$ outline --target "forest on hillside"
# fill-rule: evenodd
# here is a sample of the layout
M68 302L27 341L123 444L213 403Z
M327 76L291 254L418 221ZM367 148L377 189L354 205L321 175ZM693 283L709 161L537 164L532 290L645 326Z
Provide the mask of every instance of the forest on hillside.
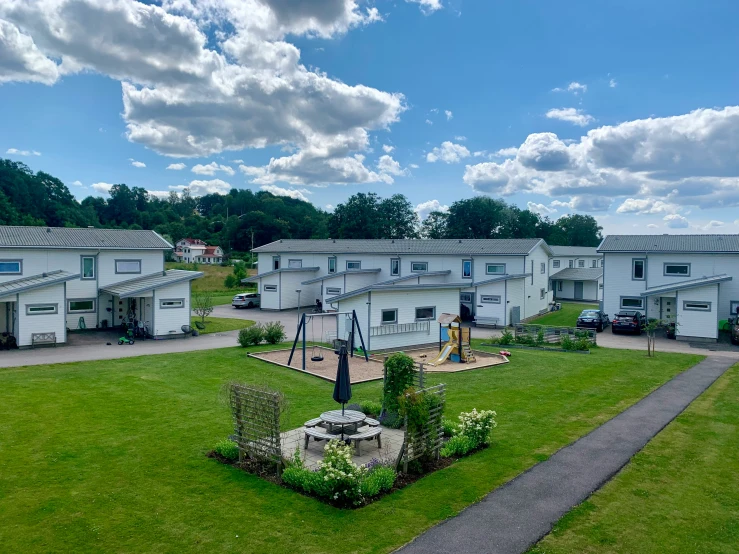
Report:
M355 239L404 238L542 238L552 245L597 246L601 239L601 228L592 216L575 214L561 217L555 221L528 210L523 210L502 200L479 196L454 202L447 212L433 212L421 222L410 201L400 193L383 199L374 193L357 193L335 208L332 213L324 211L305 201L246 189L233 189L226 195L212 194L193 198L187 190L161 198L150 194L143 188L117 184L112 187L108 198L89 196L79 202L62 181L42 171L35 173L23 163L0 159L0 225L23 225L152 229L174 241L186 237L197 238L222 247L229 253L248 251L252 248L278 239L334 238Z

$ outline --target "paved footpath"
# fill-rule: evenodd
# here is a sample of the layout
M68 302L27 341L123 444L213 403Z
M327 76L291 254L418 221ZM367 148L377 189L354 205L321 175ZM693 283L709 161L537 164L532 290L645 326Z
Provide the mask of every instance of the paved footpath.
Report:
M585 500L613 476L658 433L729 368L736 361L725 357L712 356L679 375L631 407L590 433L486 496L481 502L470 507L458 515L434 527L398 551L404 554L455 553L517 554L525 552L549 532L554 524L572 508Z

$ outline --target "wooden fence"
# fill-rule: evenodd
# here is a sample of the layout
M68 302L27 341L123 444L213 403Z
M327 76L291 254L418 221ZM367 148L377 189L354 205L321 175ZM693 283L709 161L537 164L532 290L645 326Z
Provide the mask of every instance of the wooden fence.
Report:
M520 336L529 337L535 340L539 334L540 330L543 331L544 342L549 343L559 343L564 335L568 335L574 339L581 337L587 337L591 344L597 344L597 334L595 329L580 329L573 327L560 327L531 324L517 324L513 326L514 330L514 334L516 337Z
M404 442L398 457L396 467L402 466L404 474L408 472L408 463L428 454L438 459L443 442L443 429L442 420L445 404L445 384L440 384L429 388L415 390L413 393L406 393L406 399L412 395L423 395L429 403L429 417L422 429L409 430L407 417L405 423Z
M234 438L239 448L239 461L243 462L246 456L263 461L275 463L279 474L282 462L280 438L280 420L282 405L282 397L280 393L236 383L231 383L229 387L229 397L234 423Z

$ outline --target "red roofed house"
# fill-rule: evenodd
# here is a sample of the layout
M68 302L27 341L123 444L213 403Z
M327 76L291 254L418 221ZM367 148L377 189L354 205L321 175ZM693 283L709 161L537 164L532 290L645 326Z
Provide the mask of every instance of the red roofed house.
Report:
M174 254L177 261L189 263L195 263L218 264L222 263L224 255L223 250L218 246L209 246L200 239L184 238L176 243Z

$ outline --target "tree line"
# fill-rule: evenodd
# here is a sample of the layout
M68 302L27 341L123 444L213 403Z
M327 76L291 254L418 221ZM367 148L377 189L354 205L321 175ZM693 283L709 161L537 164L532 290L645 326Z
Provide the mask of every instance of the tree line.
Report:
M230 254L248 252L251 248L281 239L335 238L344 239L423 238L542 238L552 245L597 246L602 238L601 229L593 217L585 215L567 215L555 221L497 199L478 197L455 201L446 212L432 212L422 223L408 198L399 193L383 199L374 193L357 193L336 207L332 213L317 208L309 202L246 189L232 189L227 195L211 194L193 198L187 189L179 193L172 192L165 198L151 195L143 188L117 184L110 189L109 198L89 196L79 203L62 181L44 172L35 173L23 163L0 159L0 225L38 225L80 227L91 226L107 228L152 229L174 241L187 237L199 239L213 245L219 245Z

